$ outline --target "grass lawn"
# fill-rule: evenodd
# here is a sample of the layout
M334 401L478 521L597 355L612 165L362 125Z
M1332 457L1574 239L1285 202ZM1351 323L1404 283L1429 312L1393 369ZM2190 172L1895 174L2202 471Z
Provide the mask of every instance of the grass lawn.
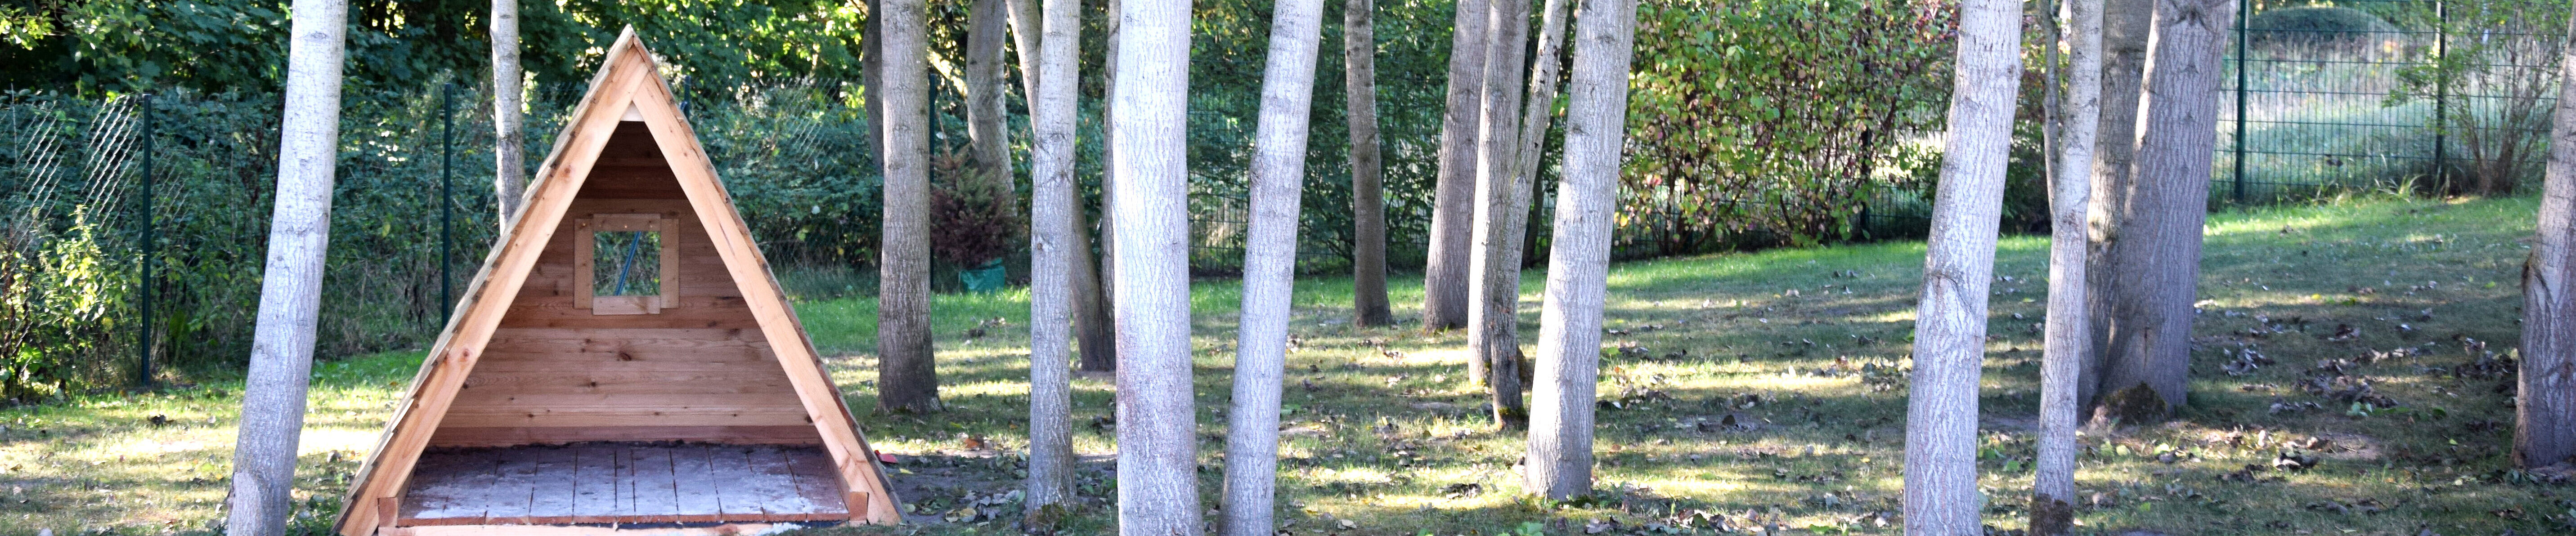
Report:
M1884 243L1637 262L1614 267L1607 344L1621 349L1603 364L1596 497L1562 504L1523 498L1516 474L1522 438L1491 432L1465 379L1460 335L1350 327L1346 277L1299 282L1280 476L1283 529L1297 535L1661 534L1774 525L1789 534L1898 534L1904 367L1923 245ZM2469 535L2566 533L2576 519L2576 488L2536 483L2509 469L2510 367L2481 362L2482 351L2504 355L2517 338L2518 272L2536 205L2528 198L2472 201L2368 200L2214 215L2209 228L2190 404L2174 422L2087 434L2080 475L2082 533L2150 529L2174 534ZM225 489L240 382L211 380L154 394L103 394L0 412L0 534L211 534ZM894 476L916 514L909 526L826 529L830 533L1014 533L1017 452L1025 447L1025 292L936 297L943 413L895 416L874 410L873 301L851 298L797 306L877 448L903 458ZM1983 487L1989 525L2020 528L2030 475L2047 241L2021 236L2002 243L1983 393ZM341 357L319 364L297 495L309 505L300 525L319 534L421 355L417 351ZM1194 286L1204 494L1215 505L1238 287L1228 280ZM1077 448L1087 460L1079 491L1094 500L1059 528L1094 535L1110 530L1111 378L1086 374L1076 379ZM1529 273L1523 291L1525 341L1534 336L1542 275ZM1395 304L1419 303L1419 279L1397 279ZM2315 460L2306 470L2271 469L2282 456Z

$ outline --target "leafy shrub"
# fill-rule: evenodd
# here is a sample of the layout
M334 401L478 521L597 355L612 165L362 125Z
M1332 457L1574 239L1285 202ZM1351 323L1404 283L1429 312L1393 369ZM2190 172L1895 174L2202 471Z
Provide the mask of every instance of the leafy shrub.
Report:
M1864 202L1880 190L1913 186L1911 169L1929 162L1900 142L1914 132L1938 129L1939 107L1946 98L1952 10L1947 3L1904 0L1686 0L1640 5L1637 62L1631 83L1629 154L1619 219L1621 246L1629 255L1686 253L1730 245L1801 244L1848 236Z
M931 191L929 239L934 258L964 269L978 268L1011 253L1027 226L1014 206L1007 203L1006 182L975 176L963 151L937 157L932 167L956 179L936 183Z

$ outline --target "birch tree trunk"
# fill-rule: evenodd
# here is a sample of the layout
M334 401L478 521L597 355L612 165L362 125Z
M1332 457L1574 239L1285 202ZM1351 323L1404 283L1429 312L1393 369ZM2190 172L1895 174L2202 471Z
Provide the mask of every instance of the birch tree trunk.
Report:
M1079 370L1104 372L1115 370L1115 353L1109 313L1102 295L1099 269L1094 256L1090 222L1077 195L1062 216L1070 222L1072 234L1056 244L1067 251L1070 272L1063 283L1071 292L1070 313L1079 345ZM1036 103L1041 92L1039 78L1044 70L1040 55L1045 46L1038 37L1044 32L1038 8L1030 5L1031 0L1009 0L1016 39L1015 44L1022 66L1024 90L1032 110L1034 130ZM1067 82L1079 99L1079 29L1068 30L1076 41L1065 67L1070 74ZM1081 5L1065 7L1079 21ZM1074 169L1073 153L1067 153L1066 170ZM1068 104L1066 113L1079 114L1078 105ZM1073 143L1074 130L1067 130L1068 144ZM1074 129L1074 119L1066 119L1068 129Z
M2515 464L2528 468L2565 462L2576 453L2576 357L2576 295L2568 288L2576 279L2576 82L2576 46L2562 49L2560 97L2557 104L2535 242L2524 273L2525 312L2521 342L2514 447ZM2576 23L2571 23L2570 35L2576 35Z
M1007 0L974 0L970 7L965 70L963 74L971 160L977 179L994 188L995 202L1016 213L1019 208L1007 124L1005 43L1009 35Z
M879 406L888 411L924 413L941 409L929 321L928 210L927 71L924 0L880 0L885 8L881 93L884 98L883 213L878 314Z
M2050 118L2057 133L2053 167L2050 269L2038 437L2029 533L2039 536L2055 536L2069 533L2074 513L2077 447L2075 432L2080 422L2079 382L2091 342L2086 293L2087 222L2094 147L2099 120L2102 62L2102 0L2063 0L2068 63L2060 113Z
M1550 499L1566 499L1590 493L1595 403L1601 329L1627 107L1627 78L1633 53L1635 0L1590 0L1583 3L1573 58L1563 170L1553 228L1547 289L1542 313L1527 458L1525 488Z
M1347 0L1345 5L1344 30L1346 117L1349 134L1349 159L1351 167L1353 224L1354 325L1364 327L1390 326L1394 323L1386 287L1386 226L1384 217L1383 174L1376 108L1373 15L1373 0Z
M1101 221L1098 225L1100 250L1098 272L1104 307L1114 311L1116 300L1116 270L1119 260L1115 211L1119 170L1113 165L1103 165L1099 198ZM1121 0L1107 0L1107 14L1104 30L1107 35L1104 58L1103 100L1114 104L1117 94L1122 18ZM1101 110L1104 140L1102 154L1103 162L1116 162L1119 148L1116 132L1107 126L1115 124L1116 106L1102 105ZM1117 328L1113 318L1110 330L1114 344ZM1086 352L1085 370L1095 370L1088 367L1089 356Z
M1070 312L1079 345L1079 369L1087 371L1110 371L1115 369L1114 345L1107 310L1101 294L1099 277L1090 230L1091 223L1077 197L1062 217L1070 221L1072 235L1056 244L1069 252L1070 273L1063 284L1071 291ZM1031 110L1034 131L1036 101L1040 98L1039 73L1043 71L1041 55L1044 14L1028 0L1009 0L1016 48L1022 67L1024 91ZM1075 74L1069 83L1079 91L1079 55L1077 43L1074 58L1064 67ZM1069 7L1078 21L1080 5ZM1079 114L1078 106L1069 105L1068 113ZM1073 156L1067 156L1066 166L1073 166ZM1077 29L1069 30L1078 41L1080 33Z
M523 88L524 78L520 56L517 0L492 0L489 27L491 47L493 84L492 88L495 168L494 185L498 215L496 222L502 232L507 233L523 201L528 180L524 152Z
M1297 234L1323 7L1323 0L1279 0L1275 1L1250 172L1250 214L1247 230L1240 317L1227 438L1220 533L1225 536L1273 536L1280 408L1297 246Z
M2096 415L2114 415L2131 422L2160 420L2185 402L2192 321L2216 132L2223 54L2229 41L2236 0L2157 0L2151 54L2144 81L2137 152L2129 178L2134 185L2123 204L2129 213L2110 249L2120 273L2113 276L2115 324L2109 330L2108 362L2098 391L2110 407ZM2147 403L2147 393L2120 394L2144 385L2163 406Z
M1075 457L1072 445L1070 372L1071 332L1077 298L1074 280L1079 279L1077 257L1088 256L1090 246L1079 233L1081 198L1075 187L1076 123L1079 83L1080 0L1046 0L1042 17L1031 17L1026 0L1012 0L1013 20L1020 50L1032 124L1032 217L1030 446L1026 503L1030 517L1046 515L1049 506L1074 506Z
M1948 118L1948 137L1927 247L1924 283L1917 316L1903 468L1905 533L1911 536L1973 536L1982 534L1976 472L1978 389L1985 349L1989 292L2020 76L2021 8L2013 0L1966 0L1961 3L1954 88Z
M292 29L281 131L278 181L252 351L245 382L225 534L248 536L278 536L284 534L296 503L291 496L308 390L325 265L336 160L347 8L344 0L296 0L292 5Z
M2102 89L2088 225L2087 291L2091 348L2078 381L2078 402L2089 405L2101 394L2103 372L2111 366L2110 332L2120 316L2124 300L2116 280L2126 262L2114 256L2114 247L2130 217L2130 197L2137 187L2130 177L2137 147L2137 121L2155 0L2104 0L2104 12Z
M1537 191L1535 187L1544 141L1551 125L1564 56L1567 0L1546 0L1541 11L1541 31L1537 40L1526 99L1519 129L1513 174L1525 185L1534 186L1525 189L1534 200Z
M1481 103L1484 93L1486 43L1490 5L1488 0L1457 0L1447 86L1446 106L1441 137L1425 280L1422 328L1434 331L1465 327L1469 320L1472 239L1477 185L1475 173L1481 145ZM1469 377L1482 378L1483 365L1471 356Z
M1474 277L1469 285L1472 307L1468 314L1469 358L1485 365L1493 417L1500 430L1526 427L1527 413L1522 397L1522 353L1517 341L1517 308L1522 237L1526 222L1529 186L1518 173L1518 139L1528 8L1527 0L1489 0L1483 92L1481 97L1475 191L1478 199L1472 232Z
M1196 442L1188 262L1186 131L1191 12L1190 0L1122 0L1117 16L1120 22L1110 138L1115 150L1111 165L1116 200L1113 209L1117 261L1113 304L1121 359L1117 381L1119 531L1126 536L1199 536L1203 529L1196 482Z

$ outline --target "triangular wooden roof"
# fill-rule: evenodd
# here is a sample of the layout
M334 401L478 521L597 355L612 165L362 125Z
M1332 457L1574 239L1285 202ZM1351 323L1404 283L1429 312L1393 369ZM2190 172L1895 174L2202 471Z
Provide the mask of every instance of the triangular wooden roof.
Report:
M356 474L337 529L347 536L365 536L385 525L423 453L494 338L548 245L566 226L565 217L596 168L603 166L601 154L624 122L634 140L637 116L667 164L696 220L756 323L756 329L736 329L764 341L813 427L851 498L850 516L853 522L896 523L901 518L882 472L832 380L759 251L658 68L658 63L629 27L617 38L532 182L519 211L486 260L429 353L376 448ZM690 439L637 437L641 440Z

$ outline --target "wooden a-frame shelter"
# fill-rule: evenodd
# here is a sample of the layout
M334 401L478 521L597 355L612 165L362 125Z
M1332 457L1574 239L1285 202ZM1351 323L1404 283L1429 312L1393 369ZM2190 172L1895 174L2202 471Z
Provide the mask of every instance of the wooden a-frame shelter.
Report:
M377 447L357 473L336 530L345 536L431 536L443 534L605 534L631 530L731 533L774 522L900 522L887 480L658 70L657 61L629 29L617 39L539 171L524 201L435 343Z

